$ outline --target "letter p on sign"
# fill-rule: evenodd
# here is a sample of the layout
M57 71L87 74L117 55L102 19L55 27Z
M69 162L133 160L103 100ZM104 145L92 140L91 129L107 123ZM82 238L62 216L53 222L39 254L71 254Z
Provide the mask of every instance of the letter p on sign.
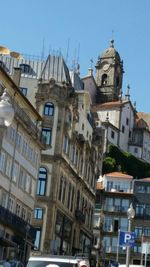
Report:
M129 243L129 241L130 241L132 237L131 234L127 233L125 233L124 238L124 243Z

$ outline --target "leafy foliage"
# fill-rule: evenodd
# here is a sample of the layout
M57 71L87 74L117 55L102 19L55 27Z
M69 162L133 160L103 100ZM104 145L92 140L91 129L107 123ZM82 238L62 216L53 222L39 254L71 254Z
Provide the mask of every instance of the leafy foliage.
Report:
M150 164L147 163L138 159L130 153L121 151L119 148L113 145L109 145L108 153L105 155L103 163L103 174L116 171L120 171L124 173L126 173L133 176L133 177L137 179L139 178L150 177Z

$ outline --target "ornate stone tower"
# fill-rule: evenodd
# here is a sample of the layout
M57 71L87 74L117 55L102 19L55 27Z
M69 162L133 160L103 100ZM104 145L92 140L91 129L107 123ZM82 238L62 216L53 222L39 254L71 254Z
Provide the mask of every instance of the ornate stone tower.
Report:
M118 100L121 93L122 84L123 72L123 61L121 61L119 53L115 50L114 46L114 42L115 41L111 40L110 46L98 59L96 66L96 79L97 89L96 102L99 103L103 103L112 101L116 101Z

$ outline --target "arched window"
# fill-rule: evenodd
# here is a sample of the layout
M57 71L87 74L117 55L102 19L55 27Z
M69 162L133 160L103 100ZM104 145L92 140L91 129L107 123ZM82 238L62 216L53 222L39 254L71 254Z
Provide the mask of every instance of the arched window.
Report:
M102 77L102 83L100 84L104 85L107 85L108 79L108 78L107 74L103 74Z
M46 192L47 175L47 171L44 167L40 167L39 172L39 177L37 191L37 195L39 195L44 196Z
M46 102L48 103L45 103L44 110L44 115L47 116L53 116L54 114L54 104L50 102Z

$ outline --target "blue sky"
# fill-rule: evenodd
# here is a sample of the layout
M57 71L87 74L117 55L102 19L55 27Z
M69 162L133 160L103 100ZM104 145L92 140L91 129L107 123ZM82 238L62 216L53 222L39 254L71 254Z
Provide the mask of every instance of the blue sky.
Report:
M124 69L125 71L123 85L123 91L125 94L127 85L130 84L131 90L131 101L136 101L137 111L150 112L149 104L150 98L150 41L150 0L6 0L1 2L1 8L0 23L1 27L0 36L0 45L8 47L10 50L32 55L37 55L41 56L44 43L44 55L46 56L49 52L56 51L61 51L67 61L69 68L73 65L74 60L79 61L80 67L81 77L86 75L87 71L91 64L89 59L93 58L93 67L95 66L98 56L107 48L112 37L112 30L116 48L124 62Z

